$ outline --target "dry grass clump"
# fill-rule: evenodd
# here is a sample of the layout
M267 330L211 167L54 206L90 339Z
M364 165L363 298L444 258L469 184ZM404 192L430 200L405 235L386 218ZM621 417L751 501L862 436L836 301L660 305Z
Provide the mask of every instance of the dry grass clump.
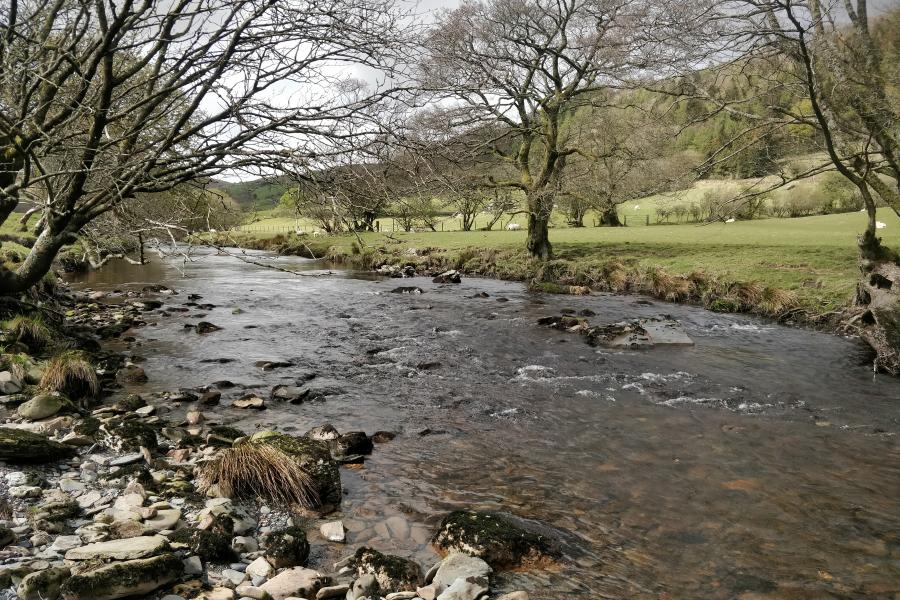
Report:
M682 301L687 299L690 295L693 285L691 280L683 277L672 275L662 268L649 268L644 273L642 279L649 292L656 297L671 301Z
M215 459L200 466L197 480L200 491L204 493L214 485L218 487L220 493L227 497L262 498L285 505L297 504L312 509L320 504L313 478L289 455L268 444L246 443L235 447L222 450Z
M52 332L43 321L40 317L22 315L18 315L5 323L3 328L7 330L8 338L24 344L33 350L42 348L48 345L52 340Z
M773 315L778 315L783 313L787 310L797 306L799 299L795 292L788 290L766 286L758 303L759 310L766 314Z
M47 366L40 384L44 389L61 393L71 398L96 397L100 391L100 383L93 365L80 353L76 351L68 351L60 354L51 359Z

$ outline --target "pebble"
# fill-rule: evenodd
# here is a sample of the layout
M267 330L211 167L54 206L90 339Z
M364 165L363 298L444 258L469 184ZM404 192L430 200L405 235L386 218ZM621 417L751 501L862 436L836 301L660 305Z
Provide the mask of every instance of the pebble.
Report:
M333 542L338 542L342 543L345 542L345 535L344 526L341 521L335 521L333 522L325 523L321 525L320 530L321 535L326 539Z

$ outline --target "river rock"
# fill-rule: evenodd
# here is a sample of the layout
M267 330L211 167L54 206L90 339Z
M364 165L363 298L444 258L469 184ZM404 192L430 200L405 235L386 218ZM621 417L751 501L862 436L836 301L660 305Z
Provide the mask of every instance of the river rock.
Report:
M259 587L269 594L273 600L285 600L290 597L308 598L313 597L320 588L327 582L327 578L315 570L300 567L296 567L283 571Z
M253 578L260 577L267 579L271 577L275 570L272 565L263 557L258 557L246 567L245 573Z
M343 543L346 539L344 527L342 521L335 521L333 522L325 523L320 526L320 533L325 539L329 541Z
M50 394L40 394L22 404L18 407L16 412L20 417L32 420L39 420L55 415L63 409L69 406L69 402L60 395Z
M70 576L70 569L66 567L52 567L28 574L22 579L17 588L16 593L20 600L56 600L60 595L60 589L62 585Z
M126 384L133 384L144 383L148 381L148 378L143 368L133 364L131 365L127 365L116 372L116 379L119 383Z
M70 457L75 454L75 448L53 441L42 435L22 430L3 427L0 427L0 459L13 463L35 463L48 462Z
M203 335L217 331L221 330L222 328L209 322L201 321L195 327L195 331L199 334Z
M304 530L299 527L291 527L269 533L263 538L265 549L265 559L277 569L305 565L310 552L310 547Z
M693 345L693 340L689 337L680 323L671 319L642 319L589 328L585 332L588 342L592 345L602 345L608 347L624 347L633 348L650 347L664 345Z
M151 530L156 531L170 530L175 528L182 515L182 511L178 509L158 509L153 517L144 519L143 525Z
M0 549L1 549L13 543L17 540L16 534L9 528L4 526L0 526Z
M142 447L152 450L156 449L158 445L156 430L143 421L135 419L127 419L120 417L114 417L99 426L100 441L110 449L116 452L138 452Z
M461 275L459 271L455 270L449 270L439 274L433 278L433 283L442 284L452 283L455 284L461 283Z
M335 456L340 457L359 455L371 454L374 446L372 441L364 432L358 431L345 433L332 442L332 448Z
M247 394L238 399L237 399L232 402L232 406L236 408L247 409L247 408L254 409L265 409L264 400L255 394Z
M277 385L272 389L270 398L273 400L284 401L294 404L301 404L309 394L309 390L298 386L290 385Z
M465 579L461 578L457 579L445 590L437 597L437 600L477 600L486 595L489 591L488 580L485 578L471 577Z
M364 574L357 578L353 583L346 595L347 600L356 600L364 598L375 597L379 596L380 588L378 582L373 574Z
M415 591L417 587L423 583L422 573L418 564L410 560L396 556L386 555L374 549L362 547L358 549L353 558L352 564L359 576L368 574L374 576L378 584L382 594L398 591Z
M70 550L65 555L66 560L89 560L93 559L112 560L130 560L144 558L162 553L168 549L168 542L166 538L160 535L153 535L106 541L90 544Z
M458 579L477 578L487 580L492 572L491 567L482 559L465 554L454 552L445 557L439 565L432 582L441 588L448 588Z
M11 371L0 371L0 394L7 395L18 394L22 389L22 383Z
M442 553L458 552L481 558L495 569L502 569L522 567L546 560L557 553L549 539L544 535L525 529L508 518L498 513L467 511L455 511L445 517L432 541L436 548Z
M416 286L401 286L395 288L391 290L391 293L398 294L406 294L419 295L425 293L422 289Z
M112 563L71 577L62 585L62 600L116 600L127 597L145 595L178 579L184 570L182 560L174 554L166 554L149 558Z
M340 437L340 434L334 426L328 423L315 427L307 432L304 436L315 440L326 441L335 440Z
M347 593L350 589L350 585L346 584L340 584L320 588L315 595L316 600L329 600L333 598L346 598Z
M503 595L495 599L498 600L529 600L529 596L526 592L522 591L515 591Z
M314 481L321 508L326 511L340 505L342 498L342 489L338 464L332 457L327 443L303 437L297 437L271 432L258 432L251 437L252 443L264 443L272 445L293 457L304 470L311 475Z

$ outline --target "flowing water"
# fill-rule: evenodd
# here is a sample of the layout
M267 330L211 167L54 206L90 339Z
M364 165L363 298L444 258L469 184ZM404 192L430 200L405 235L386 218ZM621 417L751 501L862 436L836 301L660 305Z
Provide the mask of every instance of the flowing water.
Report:
M79 289L128 290L159 282L180 291L166 300L166 308L181 306L193 292L215 306L201 318L224 328L204 337L183 326L200 320L197 309L153 319L123 348L144 358L150 382L136 389L147 392L205 385L224 378L239 384L208 417L246 429L271 428L298 433L330 421L338 430L399 431L393 443L379 444L362 470L341 469L347 494L340 515L348 527L350 547L364 544L430 564L436 559L427 539L445 512L461 507L500 510L534 520L560 531L566 556L557 570L504 574L499 589L527 589L534 598L900 598L900 381L872 374L860 343L835 336L781 326L752 317L720 314L628 296L569 297L530 293L521 284L469 278L459 285L436 285L423 278L386 280L347 271L325 271L317 262L252 253L254 260L304 272L305 277L263 268L226 256L206 255L180 268L158 261L143 268L117 263L72 284ZM536 326L536 320L566 309L595 311L592 324L666 314L680 320L696 345L635 351L591 348L576 335ZM230 399L252 390L267 398L270 387L315 371L314 385L331 390L326 400L296 406L268 401L266 411L254 412L227 407ZM265 372L253 364L261 360L284 360L296 366ZM389 293L399 285L421 286L424 295ZM334 558L321 548L316 560Z

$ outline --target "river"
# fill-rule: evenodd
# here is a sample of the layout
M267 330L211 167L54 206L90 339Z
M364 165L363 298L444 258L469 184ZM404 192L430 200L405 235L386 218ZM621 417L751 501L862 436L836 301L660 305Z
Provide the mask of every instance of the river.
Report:
M900 598L900 381L872 373L861 343L832 335L781 326L764 320L620 295L562 296L532 293L519 283L467 278L460 285L437 285L424 278L393 280L342 270L326 270L319 262L250 253L253 260L304 273L302 277L207 252L184 264L159 260L140 268L119 262L73 280L73 288L112 291L163 283L179 291L163 308L180 307L195 293L216 307L157 318L115 346L140 357L151 380L133 390L146 393L229 380L241 385L223 393L222 406L204 411L208 418L250 430L269 427L297 434L327 422L341 430L398 431L395 441L378 445L363 469L341 469L346 493L340 516L349 529L349 548L364 544L432 564L436 559L426 540L446 511L461 507L507 511L562 531L565 557L559 570L503 574L498 589L527 589L533 598ZM591 348L577 335L536 326L537 319L566 309L595 311L592 324L668 314L682 323L696 345L634 351ZM314 386L331 391L325 400L297 405L270 403L260 412L229 408L230 400L250 390L267 397L272 386L315 372ZM224 329L202 336L183 326L203 319ZM254 365L261 360L289 361L294 367L264 371ZM317 547L312 559L323 564L336 557L334 549ZM398 285L420 286L422 295L389 293Z

